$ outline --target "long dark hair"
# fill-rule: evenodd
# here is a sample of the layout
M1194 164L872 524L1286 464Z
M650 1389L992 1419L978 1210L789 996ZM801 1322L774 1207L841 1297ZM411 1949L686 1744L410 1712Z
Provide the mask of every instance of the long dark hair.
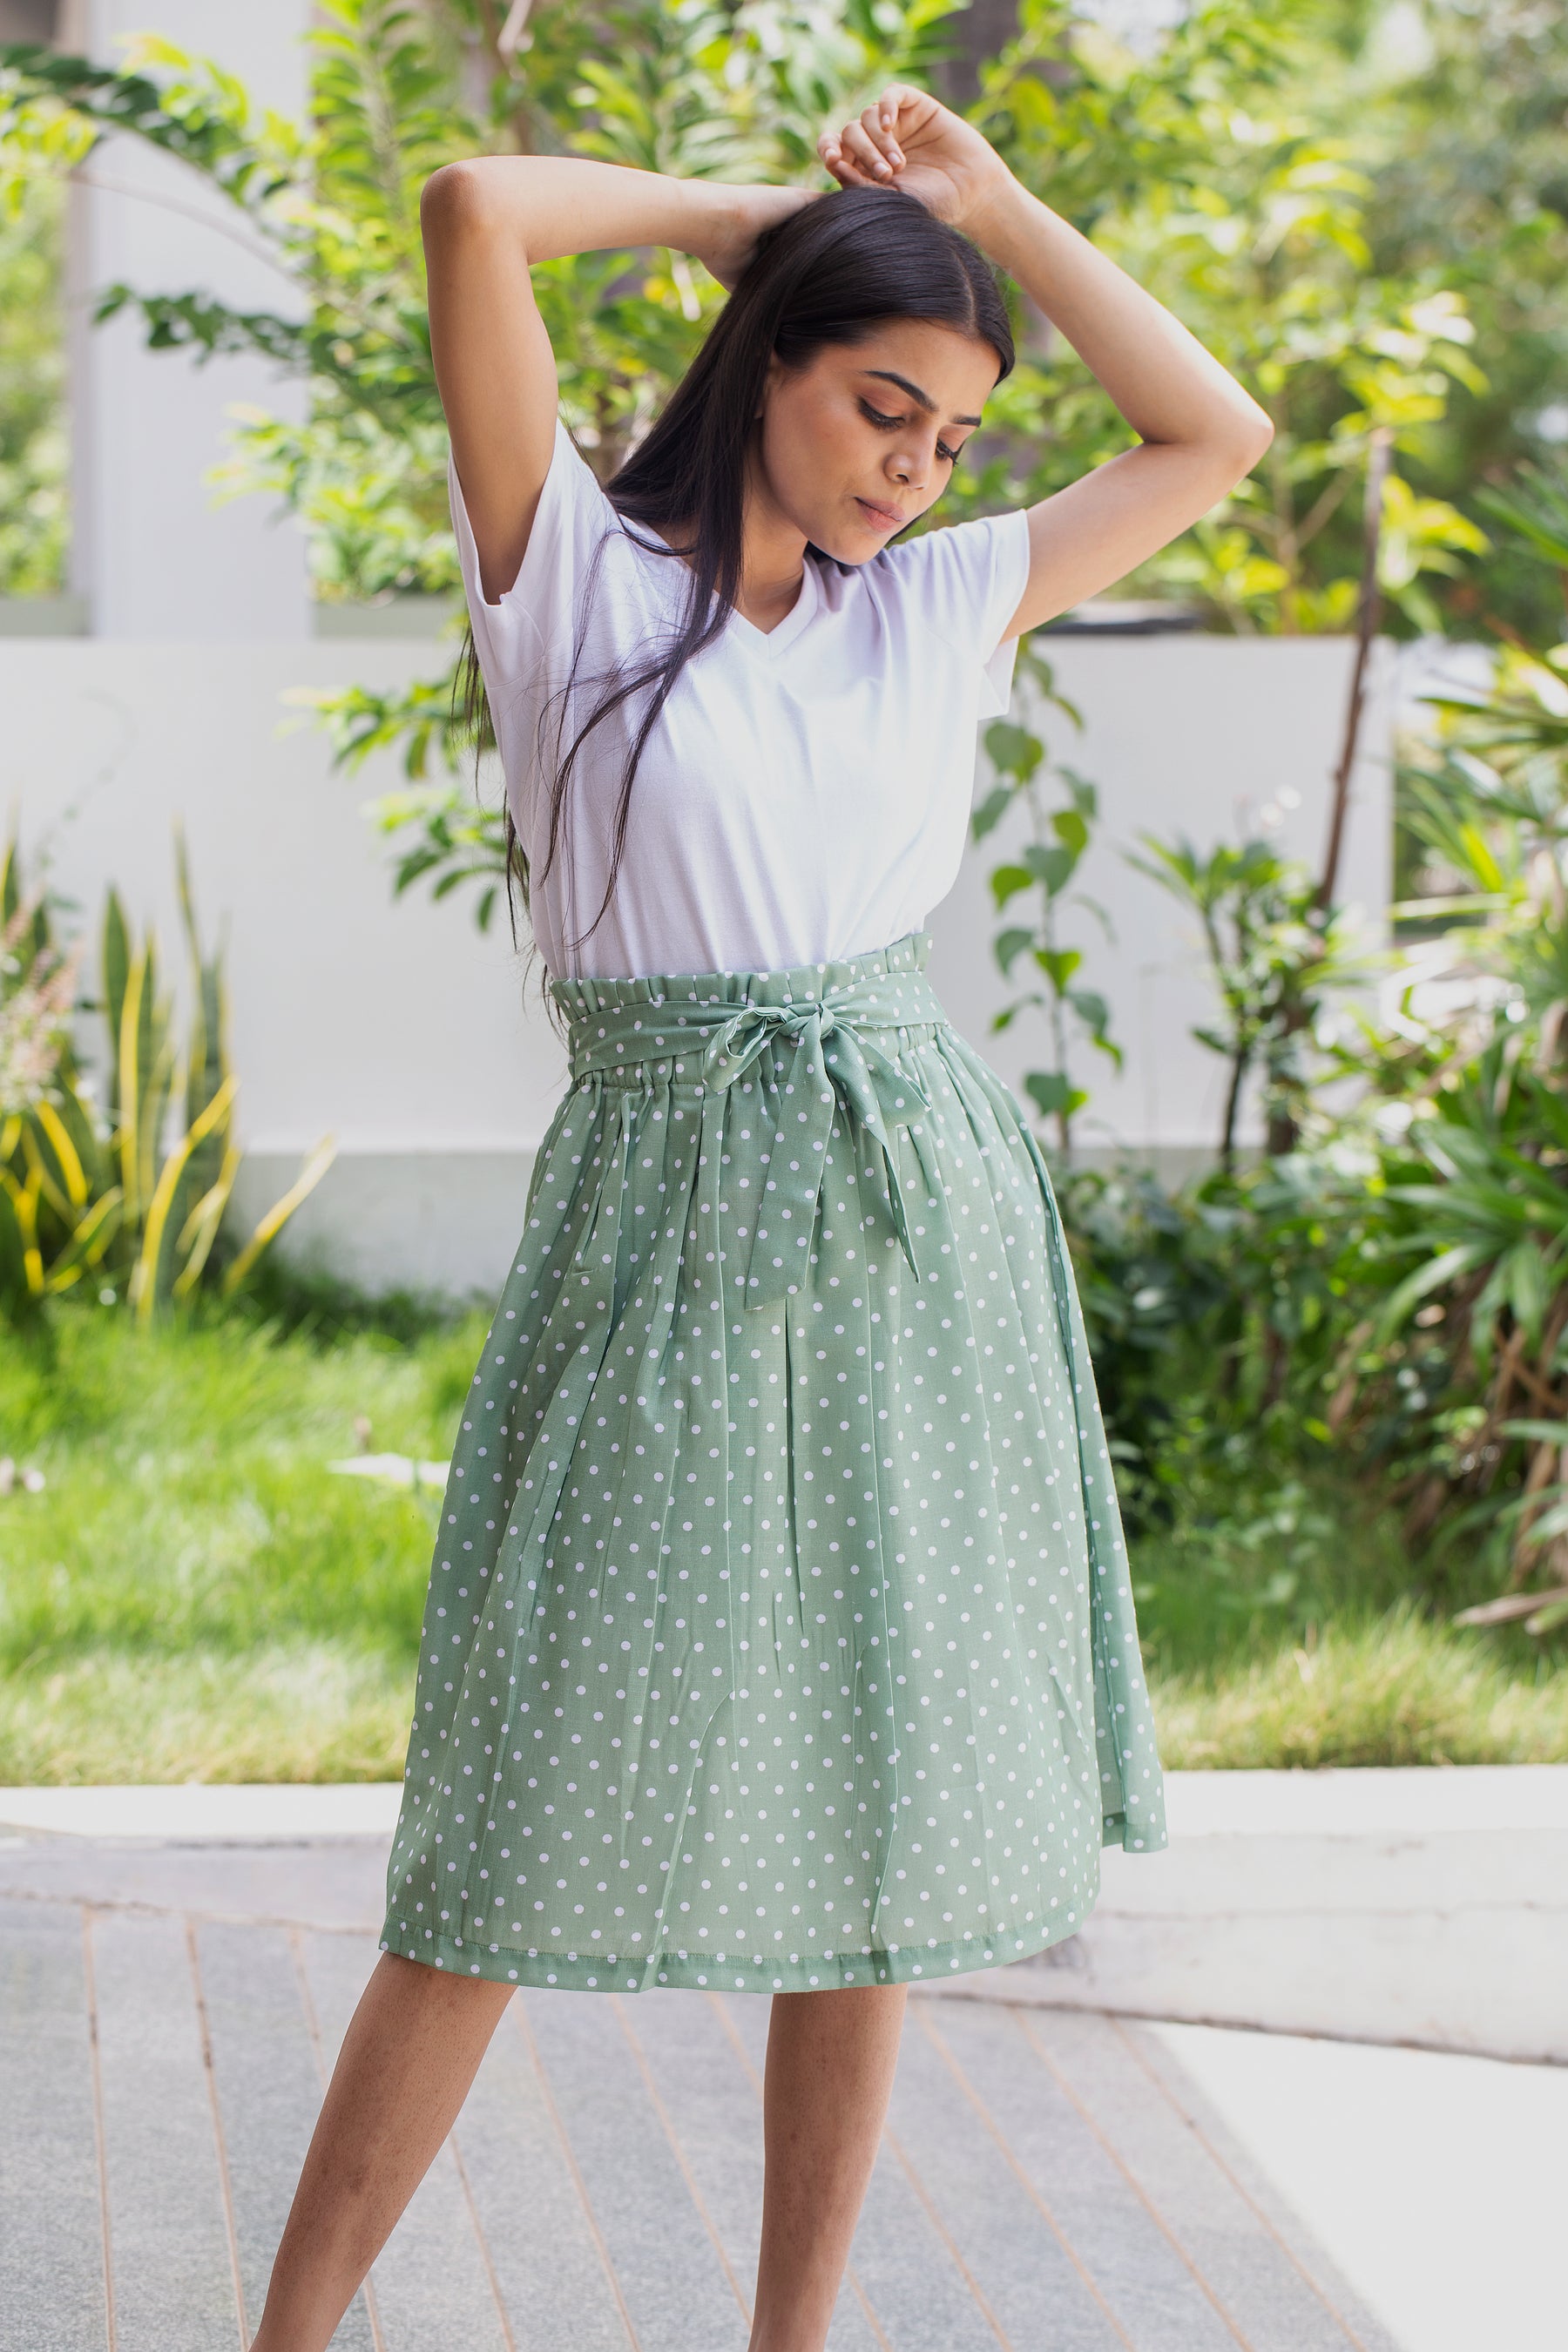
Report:
M821 196L766 231L700 351L642 443L603 487L622 519L657 532L689 525L689 536L679 549L662 540L638 543L687 564L689 586L679 623L658 651L636 667L622 664L603 679L601 698L553 766L549 841L539 878L549 871L560 841L565 796L586 737L636 696L650 688L623 772L609 877L599 910L573 947L590 936L608 908L622 862L631 791L647 741L684 667L721 634L734 605L742 581L745 466L773 356L790 367L805 366L823 348L856 344L883 321L910 317L949 327L995 350L999 382L1014 366L1014 343L1005 305L991 266L967 238L897 189L849 188ZM458 695L480 746L494 740L470 630L460 664ZM533 879L508 807L505 817L509 900L515 882L527 909ZM576 662L559 700L558 749L566 701L576 682Z

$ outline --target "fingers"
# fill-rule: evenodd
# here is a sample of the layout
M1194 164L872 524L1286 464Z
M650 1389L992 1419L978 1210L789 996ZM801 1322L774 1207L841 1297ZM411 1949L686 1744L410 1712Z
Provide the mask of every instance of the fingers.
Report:
M859 128L848 125L842 134L825 134L818 143L818 153L826 169L846 187L886 184L886 180L863 167L851 148L850 132Z
M882 100L864 110L860 121L860 126L881 161L891 170L902 167L905 159L900 147L896 133L898 108L885 97Z
M845 184L889 184L907 161L896 137L897 108L885 100L866 109L858 121L847 124L839 134L827 133L818 142L818 153L827 169Z
M863 116L860 121L847 124L841 135L841 143L866 180L884 185L894 177L894 166L885 152L886 133L879 135Z
M842 131L825 133L817 143L817 152L826 169L845 185L889 185L905 167L908 159L899 135L900 121L917 133L938 109L929 95L907 84L893 82L885 89L880 98L864 110L858 121L846 125Z

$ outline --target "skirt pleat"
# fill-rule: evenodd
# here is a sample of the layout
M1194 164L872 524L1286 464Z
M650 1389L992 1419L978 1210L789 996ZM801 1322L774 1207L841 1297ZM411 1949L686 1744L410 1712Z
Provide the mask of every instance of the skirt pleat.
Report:
M1152 1853L1166 1845L1163 1794L1115 1492L1073 1277L1046 1165L1016 1097L947 1021L925 975L929 932L858 956L786 971L551 982L571 1021L574 1073L534 1161L520 1245L463 1412L435 1549L382 1948L495 1980L611 1990L661 1985L774 1991L942 1977L1026 1957L1075 1932L1095 1902L1103 1844Z

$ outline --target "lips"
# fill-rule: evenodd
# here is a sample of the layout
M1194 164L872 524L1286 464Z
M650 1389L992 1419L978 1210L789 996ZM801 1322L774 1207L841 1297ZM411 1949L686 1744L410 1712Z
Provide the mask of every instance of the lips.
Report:
M902 527L903 518L895 511L866 499L857 497L857 501L878 529L889 530L893 530Z

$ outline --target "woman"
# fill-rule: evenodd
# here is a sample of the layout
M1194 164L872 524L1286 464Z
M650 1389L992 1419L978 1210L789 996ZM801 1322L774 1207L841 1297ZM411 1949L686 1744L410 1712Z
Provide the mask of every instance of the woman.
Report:
M486 159L437 172L424 196L434 357L451 439L453 517L533 930L570 1035L573 1076L537 1157L521 1244L463 1416L435 1556L382 1951L332 2078L277 2261L256 2352L317 2352L450 2128L513 1986L710 1987L773 1992L765 2081L765 2206L751 2352L821 2352L889 2097L907 1985L1035 1953L1079 1927L1097 1895L1101 1845L1164 1846L1163 1794L1113 1491L1075 1294L1045 1168L1015 1097L948 1024L926 977L926 915L954 880L966 833L976 719L1005 708L1017 636L1126 573L1229 492L1268 444L1268 419L1170 315L1018 184L977 131L901 83L818 149L834 192L715 186L568 159ZM531 262L638 245L697 255L732 297L663 415L603 492L558 422L555 361L530 290ZM1034 508L890 544L938 499L1014 352L990 262L1008 271L1090 365L1140 445Z

